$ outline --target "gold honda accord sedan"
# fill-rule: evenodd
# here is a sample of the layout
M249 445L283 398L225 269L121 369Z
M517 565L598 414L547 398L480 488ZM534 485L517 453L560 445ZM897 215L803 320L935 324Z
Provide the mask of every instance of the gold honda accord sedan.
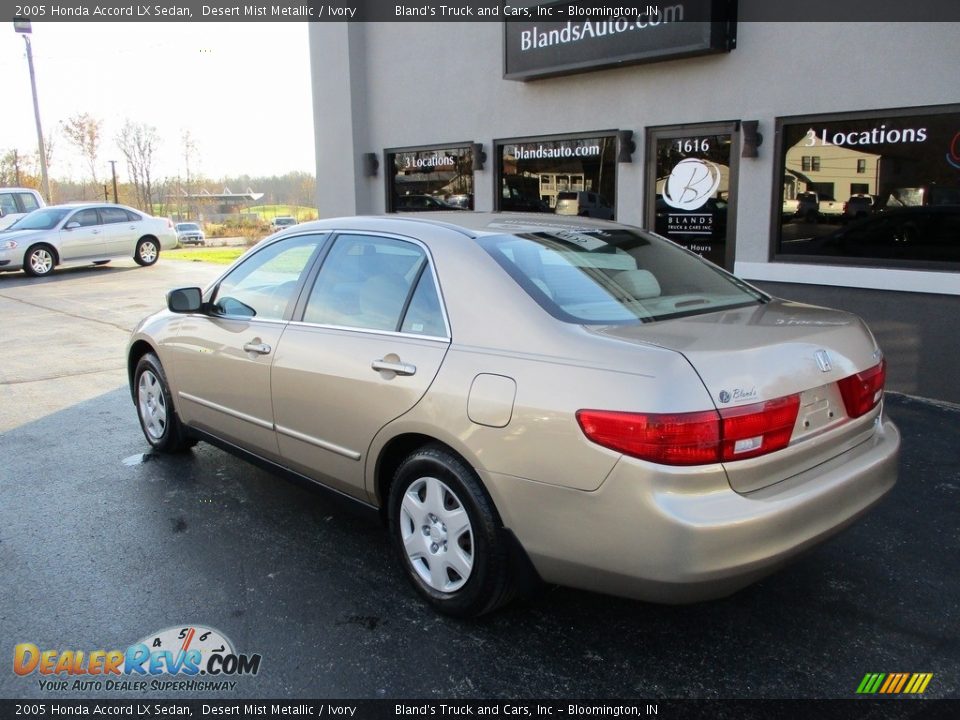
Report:
M437 216L352 217L297 224L251 249L209 287L170 291L167 309L140 322L127 348L131 392L146 439L157 451L182 452L200 439L334 490L381 511L400 565L421 595L442 613L474 616L500 607L531 579L660 602L686 602L728 595L841 529L878 502L895 484L900 434L883 412L885 361L869 329L852 314L776 299L657 235L627 226L581 218L450 212Z

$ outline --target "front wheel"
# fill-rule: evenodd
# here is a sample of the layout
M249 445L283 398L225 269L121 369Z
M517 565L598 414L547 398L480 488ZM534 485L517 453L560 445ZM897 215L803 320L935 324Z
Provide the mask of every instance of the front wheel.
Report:
M149 266L155 263L159 256L159 246L156 240L152 238L143 238L138 241L134 255L134 259L136 263L142 266Z
M195 444L194 440L187 437L174 408L168 383L162 366L158 358L152 353L147 353L138 362L134 376L134 383L138 416L144 435L151 446L160 451L171 453L184 451Z
M418 592L438 611L456 617L474 617L493 610L509 601L513 593L508 548L497 512L475 473L463 460L445 448L438 446L426 446L407 457L396 472L391 488L388 507L391 538L405 572Z
M55 259L53 251L48 246L42 245L31 247L24 256L23 267L26 274L36 277L42 277L51 273L55 265Z

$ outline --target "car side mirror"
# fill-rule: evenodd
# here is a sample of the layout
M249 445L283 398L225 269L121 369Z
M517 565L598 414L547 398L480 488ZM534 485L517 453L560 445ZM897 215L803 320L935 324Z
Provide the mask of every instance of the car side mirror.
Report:
M80 227L80 223L77 221L71 221L65 225L65 229L68 230L72 230L77 228Z
M201 311L202 307L202 290L198 287L183 288L173 289L167 293L167 306L170 311L176 313L193 313Z

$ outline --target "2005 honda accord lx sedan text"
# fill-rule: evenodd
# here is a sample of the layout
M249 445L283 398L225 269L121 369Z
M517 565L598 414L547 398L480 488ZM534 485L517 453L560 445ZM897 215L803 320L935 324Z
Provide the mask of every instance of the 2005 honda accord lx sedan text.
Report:
M296 225L254 247L209 287L172 290L165 310L144 320L132 334L128 354L131 391L147 441L159 451L181 451L202 439L327 486L381 511L403 568L420 594L442 612L463 617L487 612L505 603L529 575L554 583L661 602L685 602L730 594L855 520L895 484L900 434L883 413L885 361L868 328L854 315L772 298L659 236L627 226L581 218L451 213L441 219L416 216L332 219Z

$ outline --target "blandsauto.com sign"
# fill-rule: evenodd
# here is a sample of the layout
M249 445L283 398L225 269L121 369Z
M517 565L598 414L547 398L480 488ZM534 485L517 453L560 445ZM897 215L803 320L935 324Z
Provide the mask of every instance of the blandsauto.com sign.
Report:
M625 4L581 2L574 4L563 2L542 3L530 11L535 15L533 20L505 22L505 78L521 80L574 73L628 64L651 62L729 51L735 46L737 0L669 0L662 2Z

